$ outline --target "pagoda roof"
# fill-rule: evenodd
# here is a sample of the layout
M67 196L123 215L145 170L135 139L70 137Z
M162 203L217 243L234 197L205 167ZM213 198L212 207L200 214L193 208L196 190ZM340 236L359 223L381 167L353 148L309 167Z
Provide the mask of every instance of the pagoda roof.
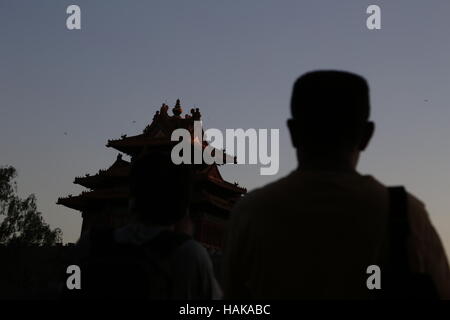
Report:
M76 196L70 195L66 197L58 198L56 203L79 211L82 211L89 208L92 208L98 205L103 205L107 201L115 201L113 202L127 201L129 194L128 188L122 187L124 188L116 188L104 189L89 191L85 191L80 194Z
M81 211L92 208L97 208L109 203L127 203L129 195L127 179L130 173L131 162L123 160L120 153L115 161L108 169L100 170L94 175L87 174L83 177L76 177L74 183L81 185L92 190L85 191L78 195L58 198L57 204ZM172 110L173 115L168 114L169 107L165 104L155 114L152 122L143 130L142 134L128 137L124 135L118 140L108 140L107 147L111 147L129 155L134 156L153 147L168 149L179 142L171 141L172 132L176 129L183 128L191 132L191 137L193 137L194 121L202 119L199 109L191 109L191 114L181 117L182 111L179 99ZM211 205L223 213L229 211L239 195L246 193L246 189L241 187L236 183L231 183L224 180L219 171L217 164L208 165L204 163L195 166L196 170L195 178L197 182L208 184L204 186L212 192L203 189L194 195L193 205ZM209 145L205 140L200 144L198 140L192 138L191 142L193 146L202 149ZM225 163L229 162L230 156L225 154L224 157ZM223 194L225 198L220 196L220 191L227 191ZM211 184L215 186L210 188Z
M88 191L85 191L76 196L68 195L70 196L58 198L57 204L65 206L75 210L82 211L104 205L105 201L126 204L129 197L129 190L126 188L112 188L108 189L104 189ZM195 194L191 205L208 204L225 211L229 211L234 203L233 201L223 199L208 192L204 190Z
M122 135L120 139L108 140L106 147L111 147L128 154L131 155L137 154L147 147L164 146L169 146L174 145L178 142L171 141L172 132L176 129L181 128L189 130L189 132L193 133L194 123L195 120L200 120L201 116L198 109L191 109L191 115L186 114L184 118L181 115L182 110L178 99L175 106L173 109L173 116L169 115L168 112L169 106L163 103L159 111L156 111L152 123L147 126L143 131L143 133L138 135L127 137L127 135Z
M182 111L179 98L172 110L173 114L172 116L168 114L169 106L165 104L161 106L160 110L156 112L151 123L144 129L142 134L132 136L122 135L120 139L116 139L108 140L106 146L111 147L132 156L138 154L144 150L153 147L170 147L176 145L179 141L172 141L171 136L174 130L179 129L185 129L190 132L192 138L191 143L196 147L203 149L208 146L208 141L202 141L201 146L199 141L194 136L194 121L200 121L201 117L199 108L191 109L191 115L187 114L183 117L181 115ZM236 158L224 153L224 162L232 162L236 163ZM202 135L203 137L203 128Z
M123 160L121 154L118 154L116 161L106 170L99 170L97 174L90 176L92 175L87 174L83 177L76 177L74 181L75 184L78 184L91 189L103 187L110 187L112 182L116 179L127 179L129 174L130 168L130 162Z

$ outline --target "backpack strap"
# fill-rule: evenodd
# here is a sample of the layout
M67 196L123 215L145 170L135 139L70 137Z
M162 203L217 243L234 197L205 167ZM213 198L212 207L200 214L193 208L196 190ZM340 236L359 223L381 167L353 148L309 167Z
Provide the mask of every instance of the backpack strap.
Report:
M386 270L387 282L385 286L386 292L385 298L394 299L403 299L407 298L414 299L438 299L438 294L435 285L430 275L413 272L410 265L409 258L408 238L410 237L410 223L408 215L407 194L405 188L401 186L388 188L389 196L388 236L388 248L387 261L385 266Z
M401 273L409 272L409 264L407 240L410 234L407 201L407 192L403 186L388 187L389 197L388 231L389 250L388 253L388 260L390 272Z
M373 290L373 297L376 299L393 299L402 297L404 289L403 287L406 282L406 274L409 274L409 270L407 240L409 232L409 227L407 201L407 193L404 187L401 186L387 187L388 195L388 210L386 234L380 254L379 258L379 262L381 266L381 284L382 290Z

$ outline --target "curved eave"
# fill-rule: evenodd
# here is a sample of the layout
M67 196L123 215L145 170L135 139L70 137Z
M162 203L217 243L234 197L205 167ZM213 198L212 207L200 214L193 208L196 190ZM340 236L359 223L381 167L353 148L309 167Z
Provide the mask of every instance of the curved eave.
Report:
M106 202L119 202L128 200L128 192L124 191L110 191L96 191L84 192L77 196L71 196L59 198L55 204L66 206L66 207L80 211L100 205L104 204Z
M206 181L211 183L219 187L233 192L234 193L239 194L243 194L247 193L247 189L241 187L237 185L224 180L220 180L202 173L198 178L201 181Z
M137 136L125 137L121 139L112 140L108 140L106 147L110 147L127 154L132 156L141 152L144 148L153 147L167 147L174 146L180 142L168 140L167 138L156 138L142 134ZM237 164L237 158L224 153L223 162L226 163L232 163ZM191 140L191 144L195 147L200 147L200 143L195 142ZM208 142L204 141L201 146L202 150L208 146ZM220 150L218 149L214 148L214 150Z
M76 177L74 181L74 183L90 189L96 189L101 188L110 187L116 184L121 184L121 182L126 182L128 177L128 175L121 176L103 175L94 175L96 176L82 177Z

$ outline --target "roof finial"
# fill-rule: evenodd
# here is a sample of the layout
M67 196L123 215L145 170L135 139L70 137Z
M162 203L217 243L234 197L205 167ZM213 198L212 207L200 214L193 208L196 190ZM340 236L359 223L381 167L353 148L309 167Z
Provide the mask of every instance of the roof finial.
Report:
M180 99L178 99L177 98L176 103L172 111L174 115L178 117L179 116L180 116L183 111L180 104Z
M163 114L167 114L167 111L169 107L164 103L163 103L160 109L160 113L161 115Z
M191 109L191 111L192 117L194 121L197 121L201 119L201 113L199 112L199 108L194 108L196 109Z
M154 114L153 120L156 120L157 119L159 115L159 111L155 111L157 112Z

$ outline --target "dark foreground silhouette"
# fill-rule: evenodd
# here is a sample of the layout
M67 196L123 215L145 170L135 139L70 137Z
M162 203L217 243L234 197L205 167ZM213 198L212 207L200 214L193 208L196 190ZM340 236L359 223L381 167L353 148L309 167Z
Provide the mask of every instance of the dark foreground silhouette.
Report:
M237 203L233 210L226 246L223 283L225 298L280 299L321 299L450 298L450 276L448 263L440 240L429 219L423 203L401 187L386 187L371 176L358 173L356 169L360 153L367 148L376 126L370 120L369 88L364 78L350 73L333 71L310 72L298 79L294 86L291 104L292 119L287 121L299 163L298 169L282 179L250 193ZM64 290L63 297L86 298L205 299L221 298L221 291L215 278L210 258L205 248L185 233L174 232L174 227L187 219L194 181L191 167L174 165L168 153L148 152L133 159L130 177L130 204L131 222L118 229L94 228L84 233L79 243L80 255L77 262L82 270L82 290Z
M375 124L369 120L370 109L368 85L362 77L351 73L334 71L319 71L306 74L295 81L291 103L292 118L287 122L298 159L298 169L281 179L246 195L234 208L229 231L224 268L224 298L326 299L419 298L450 298L450 276L448 263L442 245L422 203L402 187L388 188L371 176L359 174L356 169L360 153L366 149L374 132Z
M221 291L214 276L212 264L206 249L185 232L174 232L174 225L187 218L193 183L192 167L181 165L174 165L171 160L169 154L160 152L148 152L133 160L130 176L130 211L133 215L132 222L119 229L106 228L102 229L93 229L86 233L79 243L80 253L79 261L82 272L81 290L65 290L64 297L75 298L174 299L178 300L191 299L217 299L221 297Z

